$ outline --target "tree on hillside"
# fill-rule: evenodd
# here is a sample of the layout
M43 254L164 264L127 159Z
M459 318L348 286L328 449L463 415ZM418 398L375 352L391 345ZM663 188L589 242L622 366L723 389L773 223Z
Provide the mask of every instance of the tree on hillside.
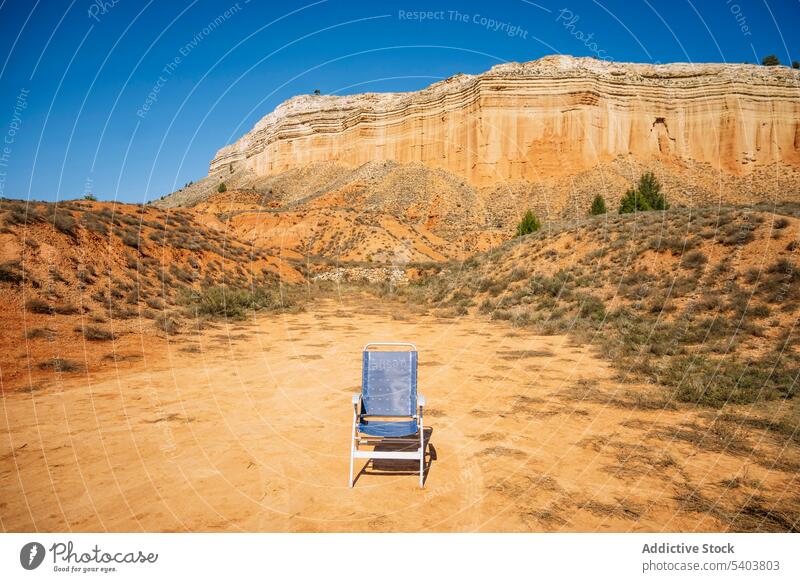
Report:
M223 193L227 191L227 188L225 183L223 182L221 182L218 187L218 191L219 193Z
M619 213L629 213L637 211L660 210L665 210L669 207L664 196L661 191L661 184L652 172L645 172L640 178L636 188L628 190L621 200Z
M523 236L537 231L541 228L541 224L539 220L529 208L517 227L516 236Z
M598 194L594 199L591 205L590 212L592 216L602 215L607 213L607 209L605 201L602 195Z
M84 195L83 200L90 201L97 201L97 198L91 193L86 193L88 194Z
M792 68L795 69L800 69L800 61L792 61Z
M777 66L781 64L777 56L773 54L764 57L760 63L764 66Z

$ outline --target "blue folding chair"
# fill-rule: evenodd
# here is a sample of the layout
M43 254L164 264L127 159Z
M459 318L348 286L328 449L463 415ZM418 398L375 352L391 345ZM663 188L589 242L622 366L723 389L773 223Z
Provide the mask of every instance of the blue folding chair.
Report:
M352 396L353 414L349 486L353 488L353 467L355 458L419 460L419 486L424 487L424 470L425 448L423 417L424 397L417 394L417 366L418 356L416 347L409 343L368 343L363 350L362 375L362 392ZM418 438L418 450L407 450L416 444ZM375 447L370 450L360 450L360 446ZM385 450L395 448L401 450Z

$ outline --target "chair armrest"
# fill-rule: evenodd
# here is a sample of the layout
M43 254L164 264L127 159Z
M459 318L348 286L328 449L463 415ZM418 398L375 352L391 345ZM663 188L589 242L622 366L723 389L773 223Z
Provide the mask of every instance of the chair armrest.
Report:
M357 393L352 395L352 403L355 407L356 406L360 403L361 398L361 394L360 394Z
M420 407L424 407L426 404L426 400L424 395L418 395L418 406Z

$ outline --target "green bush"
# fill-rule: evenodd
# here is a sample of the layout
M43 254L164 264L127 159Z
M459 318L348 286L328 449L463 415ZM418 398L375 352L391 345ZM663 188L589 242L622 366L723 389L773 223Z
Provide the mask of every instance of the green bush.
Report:
M661 184L652 172L646 172L641 176L635 189L629 189L621 200L619 213L630 213L638 211L659 210L665 210L669 208L665 198L661 191Z
M218 191L219 193L223 193L227 191L227 188L225 183L223 182L221 182L218 187Z
M595 216L605 214L607 213L607 209L605 201L602 195L598 194L594 199L591 205L590 211L590 215Z
M540 230L541 224L538 218L534 214L532 210L528 210L518 225L516 232L516 236L523 236Z

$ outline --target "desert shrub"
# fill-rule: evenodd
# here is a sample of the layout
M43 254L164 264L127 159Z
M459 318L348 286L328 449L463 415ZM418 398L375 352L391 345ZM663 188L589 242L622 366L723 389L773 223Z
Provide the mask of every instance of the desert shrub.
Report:
M647 271L643 270L636 270L629 273L622 277L621 281L624 285L628 285L630 286L634 285L643 284L654 280L654 276Z
M565 271L561 270L551 277L546 275L533 275L529 281L529 287L532 293L538 295L543 295L558 298L567 299L571 294L573 287L574 277Z
M735 246L747 244L753 241L755 237L753 233L754 226L735 222L725 226L722 230L722 234L721 243L728 246Z
M652 241L650 247L656 250L668 250L675 256L681 255L689 251L697 246L697 240L693 238L685 238L677 236L668 236L662 238L655 247Z
M693 269L697 269L701 268L706 264L708 260L705 254L700 251L693 251L686 254L683 259L682 263L685 267Z
M29 312L33 313L42 314L50 314L52 311L50 304L43 300L39 299L30 299L26 304L26 308Z
M665 210L669 208L665 198L661 191L661 184L652 172L645 172L640 178L636 187L627 191L621 201L619 210L620 214L639 211L658 210Z
M758 292L767 295L769 302L774 303L779 303L789 299L793 299L800 298L800 276L795 265L789 259L780 259L766 270L765 274L760 281L758 287ZM787 305L792 305L792 303L787 302Z
M81 224L88 230L105 236L108 232L108 229L105 223L99 219L97 215L91 212L84 212L81 218Z
M115 336L112 332L93 326L88 326L80 327L75 327L75 331L81 332L86 339L92 341L104 341L113 340Z
M788 259L780 259L768 268L767 272L771 274L784 275L790 280L796 279L798 275L797 267Z
M34 328L26 331L25 335L26 339L38 339L42 338L47 339L53 339L57 333L55 331L49 328L45 327L46 328Z
M177 278L177 279L186 283L191 283L194 279L194 275L188 271L174 265L170 265L170 273Z
M251 289L240 289L221 286L195 291L191 290L180 295L179 302L186 306L193 315L199 315L211 317L234 318L241 318L246 311L280 307L280 301L272 290L262 287Z
M53 205L52 210L48 212L47 219L57 231L70 236L75 236L77 229L77 222L70 212L63 210L59 211L57 205Z
M523 267L517 267L512 270L509 276L509 282L514 282L522 280L528 277L528 271Z
M12 225L22 225L31 223L40 218L33 208L26 210L23 204L20 208L16 206L9 209L5 216L5 225L11 226Z
M516 232L516 236L522 236L536 232L541 229L541 224L539 220L530 209L529 209L517 226Z
M79 363L63 358L52 358L43 362L39 363L37 367L42 370L51 370L57 372L75 372L83 369Z
M227 187L225 183L223 182L221 182L218 187L217 191L220 193L223 193L227 191Z
M726 404L751 404L756 402L791 397L796 389L797 381L796 372L785 366L771 362L742 362L726 360L718 361L695 356L676 359L665 372L663 379L667 385L674 387L674 396L680 401L721 409Z
M75 306L71 304L57 304L52 309L56 314L65 315L69 315L79 313L79 309Z
M787 228L790 224L789 220L783 217L782 217L774 221L773 227L776 229L783 229Z
M123 231L120 236L122 242L127 246L139 250L139 238L137 233L129 231Z
M165 305L162 299L157 297L152 297L145 301L146 305L152 309L156 310L160 310L164 309Z
M20 284L23 280L23 276L20 270L20 266L18 262L8 262L0 264L0 282L5 282L15 284Z
M94 279L88 271L84 270L79 270L76 274L76 279L81 283L85 285L79 285L79 288L83 288L87 285L94 283Z
M504 309L497 309L492 312L491 319L494 320L512 320L512 315L511 311Z
M178 333L180 327L178 322L168 314L163 313L155 318L155 324L157 329L168 335L174 335Z
M762 58L761 63L764 66L778 66L781 64L779 58L775 54L771 54Z
M594 320L599 321L604 320L606 313L605 306L600 299L592 295L586 295L579 298L581 302L580 307L580 316Z
M607 209L605 201L602 195L598 194L594 199L591 205L590 210L590 215L595 216L605 214L607 213Z

